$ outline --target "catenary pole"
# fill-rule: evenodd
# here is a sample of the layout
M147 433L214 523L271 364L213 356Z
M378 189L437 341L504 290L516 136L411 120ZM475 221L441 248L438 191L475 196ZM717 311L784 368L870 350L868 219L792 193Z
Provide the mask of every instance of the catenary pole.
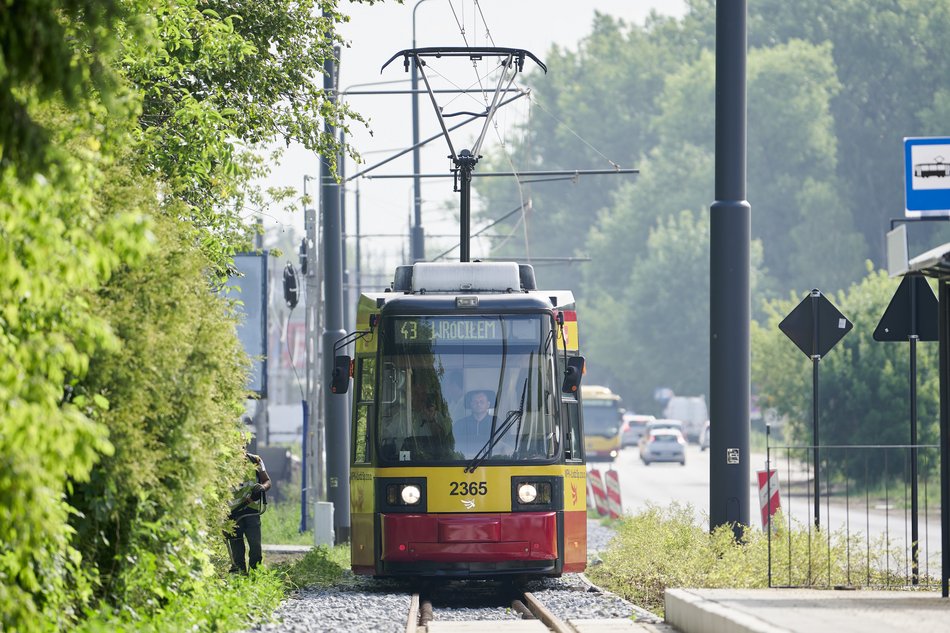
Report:
M732 523L737 537L749 522L750 487L749 434L750 372L750 254L751 208L746 198L746 0L719 0L716 4L716 67L715 200L710 210L710 529Z
M322 365L321 384L324 388L324 428L326 440L327 500L333 504L334 539L337 544L348 542L350 534L348 456L348 440L347 399L342 395L329 393L326 388L333 370L335 342L344 337L342 234L339 185L335 182L330 171L331 162L325 155L320 163L321 175L321 202L323 209L323 241L324 301L325 317L322 338ZM336 61L331 58L324 62L324 87L330 100L335 101ZM336 140L336 129L328 121L325 125L325 137Z
M411 263L425 259L424 248L424 233L421 223L421 180L417 175L413 180L413 224L411 230L411 248L410 257ZM413 173L420 174L420 150L419 135L418 72L417 66L413 62L411 69L412 109ZM412 17L412 48L416 49L416 10L425 0L418 0L413 8Z

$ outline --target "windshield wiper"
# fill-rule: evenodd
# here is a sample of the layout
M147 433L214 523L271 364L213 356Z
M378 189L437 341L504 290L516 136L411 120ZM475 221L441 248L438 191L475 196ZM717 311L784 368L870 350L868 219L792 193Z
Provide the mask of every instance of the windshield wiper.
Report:
M511 428L515 424L521 420L523 415L527 391L528 379L526 378L524 382L519 409L509 411L503 422L496 428L495 428L486 442L469 463L464 470L465 473L473 473L477 468L490 454L492 449Z

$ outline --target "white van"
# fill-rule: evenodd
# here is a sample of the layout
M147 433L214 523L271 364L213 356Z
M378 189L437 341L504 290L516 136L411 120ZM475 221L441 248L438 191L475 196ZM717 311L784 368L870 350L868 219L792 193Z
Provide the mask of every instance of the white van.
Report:
M669 400L663 414L665 418L681 420L683 424L683 432L688 441L698 442L705 424L709 419L707 406L704 395L699 396L675 396Z

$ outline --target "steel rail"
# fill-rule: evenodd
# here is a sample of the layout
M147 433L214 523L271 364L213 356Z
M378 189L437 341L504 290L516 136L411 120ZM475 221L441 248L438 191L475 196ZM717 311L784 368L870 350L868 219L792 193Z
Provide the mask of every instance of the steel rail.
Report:
M419 618L420 598L419 593L413 593L411 598L406 629L406 633L416 633L417 631Z
M556 633L575 633L575 630L568 624L553 614L529 592L524 592L522 601L527 607L539 620Z

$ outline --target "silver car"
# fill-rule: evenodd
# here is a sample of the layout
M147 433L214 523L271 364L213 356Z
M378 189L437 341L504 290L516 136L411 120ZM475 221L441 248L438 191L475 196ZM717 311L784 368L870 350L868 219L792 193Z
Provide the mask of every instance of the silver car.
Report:
M685 466L686 450L686 441L681 432L675 429L657 429L650 432L640 446L640 457L645 466L655 462L677 462Z

